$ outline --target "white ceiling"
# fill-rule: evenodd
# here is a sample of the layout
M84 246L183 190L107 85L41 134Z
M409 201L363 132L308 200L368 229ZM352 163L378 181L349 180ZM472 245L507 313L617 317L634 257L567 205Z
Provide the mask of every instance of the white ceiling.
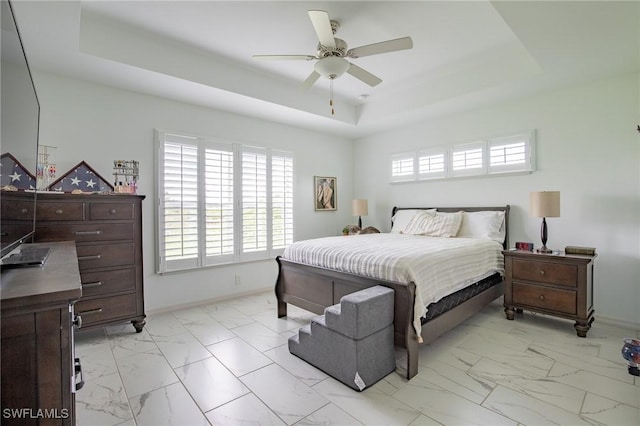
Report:
M30 1L12 0L31 67L112 86L354 138L463 109L479 107L488 103L612 75L640 70L640 3L636 1L530 1L439 1L331 1L319 2L279 1ZM354 63L384 80L373 89L346 73L335 81L336 113L332 117L329 105L329 81L322 77L309 91L300 90L300 85L313 69L314 61L254 61L252 54L316 54L317 37L306 12L311 9L324 10L342 25L336 35L353 47L406 36L413 37L414 49L355 59Z

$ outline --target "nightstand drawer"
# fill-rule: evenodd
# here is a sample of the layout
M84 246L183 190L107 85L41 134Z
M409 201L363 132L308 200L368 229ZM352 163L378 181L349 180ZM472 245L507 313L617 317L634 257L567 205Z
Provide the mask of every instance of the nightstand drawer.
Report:
M539 286L530 285L519 283L513 283L513 294L512 296L514 305L522 305L540 308L546 310L556 311L572 315L576 315L576 309L577 295L575 291Z
M514 279L553 284L575 287L577 283L578 270L576 265L515 259L513 260L512 266L513 270L512 274Z

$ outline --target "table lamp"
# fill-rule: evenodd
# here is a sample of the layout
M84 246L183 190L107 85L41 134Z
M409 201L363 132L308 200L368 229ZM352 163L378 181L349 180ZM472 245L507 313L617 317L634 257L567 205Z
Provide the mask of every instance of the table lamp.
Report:
M368 216L368 201L365 199L353 199L352 202L352 215L359 217L358 221L358 225L362 230L362 221L361 216Z
M541 191L539 192L531 192L529 197L530 207L530 215L536 217L542 217L541 234L542 247L536 250L537 252L544 253L551 253L553 250L548 249L546 245L548 234L546 220L547 217L560 217L560 191Z

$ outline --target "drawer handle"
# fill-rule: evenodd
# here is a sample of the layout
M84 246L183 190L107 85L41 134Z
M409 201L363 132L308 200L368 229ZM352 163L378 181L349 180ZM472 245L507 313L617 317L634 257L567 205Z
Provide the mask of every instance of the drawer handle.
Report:
M110 209L109 211L110 215L111 213L112 215L117 213L117 210L115 209Z
M26 214L30 211L28 209L24 208L21 210L22 215L23 214Z
M75 235L101 235L102 231L100 230L96 230L92 231L75 231Z
M545 300L545 296L544 295L540 295L539 298L540 301L544 301Z
M65 212L61 209L58 209L54 212L58 215L61 215Z
M100 281L96 281L98 282L90 282L82 284L82 287L85 288L97 287L102 285L103 283Z
M77 314L81 316L85 315L89 315L101 313L103 312L103 310L102 308L98 308L96 309L80 312Z
M78 258L79 262L81 260L97 260L101 258L101 256L99 253L98 255L80 256Z
M85 383L84 380L81 363L79 358L75 358L74 361L74 375L75 389L76 391L82 389Z
M544 270L540 270L540 275L545 275L545 271Z

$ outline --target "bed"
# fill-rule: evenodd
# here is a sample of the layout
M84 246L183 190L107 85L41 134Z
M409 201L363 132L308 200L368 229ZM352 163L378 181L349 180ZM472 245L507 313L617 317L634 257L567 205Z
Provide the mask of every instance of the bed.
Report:
M396 346L407 349L406 378L410 379L417 374L419 344L430 342L462 322L503 294L502 284L504 263L501 251L508 246L508 227L509 205L496 207L438 208L393 208L391 233L333 237L297 242L286 249L282 256L276 258L279 270L275 288L279 317L287 316L287 303L320 315L325 308L339 302L342 296L375 285L383 285L394 289L394 341ZM425 229L418 218L427 218L430 227L437 222L463 220L454 238L441 238L451 236L441 229L417 236L411 234ZM390 256L389 263L378 263L378 253L364 250L375 250L376 245L391 248L385 256ZM444 248L436 248L439 258L433 262L428 246L444 243ZM425 255L418 258L417 249L408 244L424 244ZM465 278L449 276L458 270L470 270ZM485 257L499 262L492 266L485 265ZM443 256L442 251L450 258L445 269ZM441 287L434 293L431 286ZM368 260L363 265L358 257ZM483 265L476 268L475 262ZM501 222L496 225L497 216Z

